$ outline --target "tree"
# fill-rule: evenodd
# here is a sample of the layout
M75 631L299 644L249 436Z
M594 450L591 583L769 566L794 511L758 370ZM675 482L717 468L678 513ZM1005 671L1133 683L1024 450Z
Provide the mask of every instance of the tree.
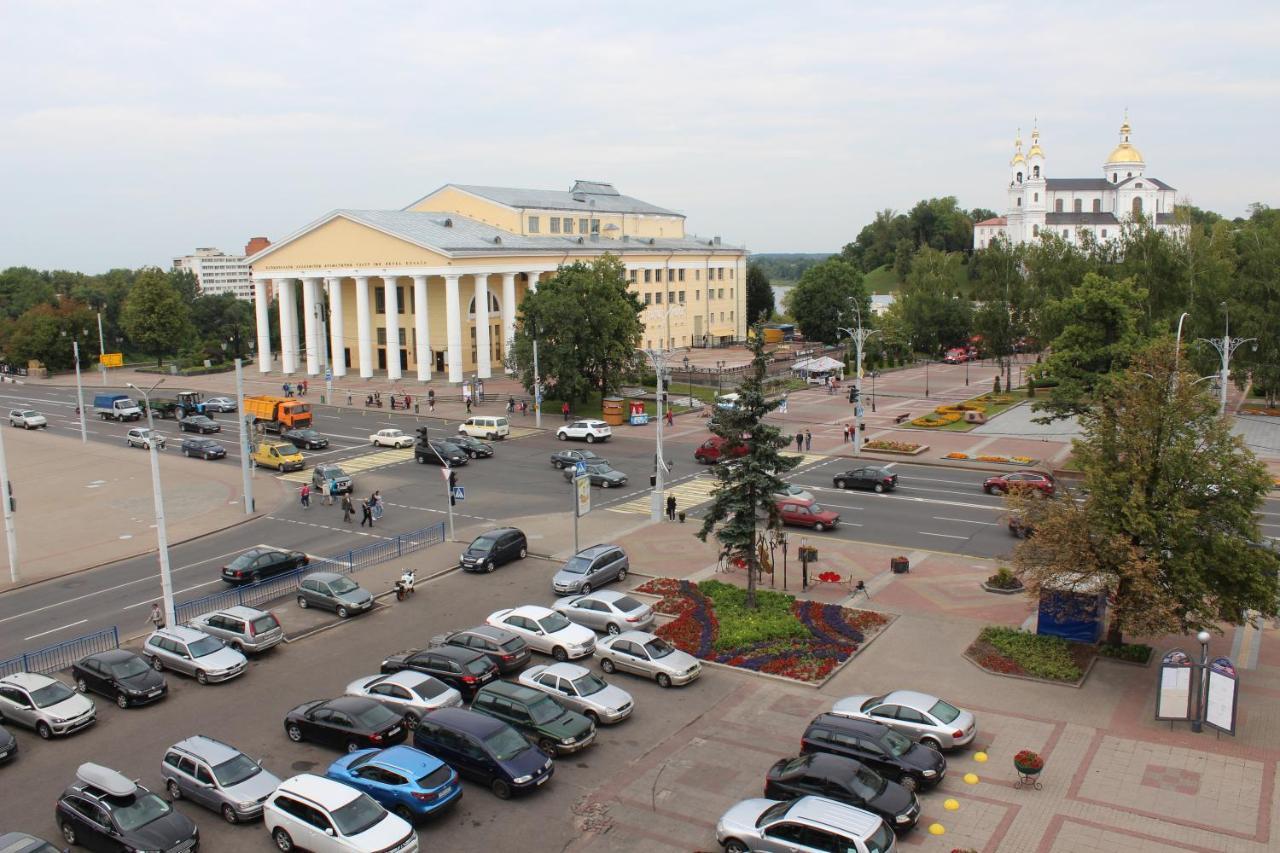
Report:
M624 375L632 369L643 336L642 307L637 296L629 290L622 265L616 256L607 254L597 260L560 267L550 279L539 283L537 291L526 296L522 304L510 357L526 389L533 391L533 340L538 338L539 366L545 384L553 390L556 397L571 403L588 398L593 393L607 394L618 388Z
M1231 423L1217 414L1216 402L1190 373L1175 374L1172 339L1165 338L1137 352L1121 380L1108 385L1092 408L1082 414L1083 437L1075 442L1075 458L1084 473L1084 494L1051 501L1024 496L1010 497L1014 511L1026 514L1036 533L1016 547L1012 564L1033 597L1043 588L1097 587L1109 590L1111 623L1108 642L1119 643L1127 633L1154 636L1213 628L1220 623L1239 624L1249 609L1268 616L1276 614L1279 557L1267 547L1257 547L1260 536L1256 515L1271 483L1266 470L1231 431Z
M200 296L200 292L198 280L194 273L186 269L170 269L166 274L169 280L186 304L191 304Z
M66 370L74 365L73 341L80 340L80 355L82 368L88 364L97 344L95 316L82 304L69 299L56 306L41 303L30 308L16 320L5 324L0 340L1 360L19 366L35 359L52 370ZM86 329L92 331L88 337L83 333Z
M47 275L39 271L26 267L12 267L0 272L0 317L19 318L30 308L39 304L52 305L56 303L56 292L47 279Z
M748 322L753 324L769 320L773 316L775 309L774 293L769 278L764 270L759 264L753 262L748 265L747 278L746 306Z
M748 340L753 356L750 369L737 389L739 398L733 409L719 410L709 424L711 431L725 440L721 453L727 461L713 467L713 475L717 482L697 537L704 542L713 532L726 556L741 560L748 570L746 607L755 608L756 577L759 571L757 518L764 518L766 530L782 527L775 496L786 487L780 476L799 464L800 456L782 456L780 450L790 444L777 427L765 422L765 416L780 405L780 400L765 400L764 389L767 367L762 328L757 325ZM745 445L747 454L735 458L736 452Z
M1230 286L1232 299L1232 335L1257 338L1257 348L1242 347L1237 350L1234 362L1247 370L1237 370L1237 377L1251 376L1255 391L1262 392L1268 406L1274 408L1280 395L1280 211L1263 210L1237 229L1235 236L1238 270ZM1205 336L1221 335L1221 327L1212 331L1205 330Z
M203 337L208 357L223 358L221 343L228 343L227 352L233 357L239 358L244 356L244 349L247 341L252 339L256 322L253 305L230 294L203 295L195 299L191 306L191 321Z
M869 299L865 290L861 273L851 263L840 257L833 257L805 271L799 283L790 291L788 303L791 314L803 335L810 340L834 344L839 336L838 328L841 324L840 311L851 322L853 312L851 300L857 300L863 318L871 317Z
M122 312L122 323L131 341L144 352L154 355L159 365L164 356L175 352L191 334L190 309L166 274L157 267L141 270L130 290Z
M967 342L971 329L972 305L967 299L958 298L954 293L959 256L927 247L917 250L911 264L911 270L899 295L901 316L907 325L914 349L935 355L944 347Z

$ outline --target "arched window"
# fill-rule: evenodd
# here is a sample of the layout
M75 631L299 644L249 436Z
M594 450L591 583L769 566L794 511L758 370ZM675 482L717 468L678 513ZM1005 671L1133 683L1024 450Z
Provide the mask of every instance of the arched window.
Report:
M1127 179L1133 177L1133 173L1132 172L1128 172L1127 175Z
M494 293L491 291L488 292L489 312L490 316L500 313L500 307L498 299ZM474 320L475 316L475 300L473 296L468 305L468 319Z
M1075 213L1081 213L1082 211L1083 203L1082 199L1075 199L1073 203L1073 209Z
M1119 182L1118 181L1118 173L1113 173L1113 178L1112 176L1113 183Z
M1132 204L1132 212L1135 217L1142 215L1143 210L1142 197L1134 197Z
M1054 208L1056 213L1063 213L1063 199L1056 199L1054 204Z
M1092 209L1094 213L1100 213L1102 209L1101 207L1102 201L1099 197L1092 200Z
M1037 225L1033 225L1033 236L1039 236L1039 226Z
M1017 206L1021 207L1021 202L1022 200L1020 196L1016 201Z
M1023 180L1023 174L1020 170L1016 175L1016 180L1018 184L1021 184Z
M1034 193L1033 194L1033 199L1034 203L1039 201L1039 197L1038 192Z
M1040 167L1037 165L1033 167L1033 177L1037 180L1040 176Z

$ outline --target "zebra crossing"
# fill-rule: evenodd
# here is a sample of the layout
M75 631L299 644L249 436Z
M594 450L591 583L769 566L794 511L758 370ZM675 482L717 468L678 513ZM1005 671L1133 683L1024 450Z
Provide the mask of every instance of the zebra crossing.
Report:
M412 460L414 455L413 448L391 448L343 460L336 461L347 474L351 475ZM303 469L281 475L281 479L292 482L302 483L311 481L312 473L310 468Z
M687 511L710 500L717 481L714 477L708 474L699 474L693 478L668 486L665 493L676 497L678 510ZM619 504L604 508L612 512L648 515L651 511L651 491L646 490ZM830 458L827 454L803 452L799 454L783 454L789 456L799 455L802 461L790 473L805 467L823 462Z

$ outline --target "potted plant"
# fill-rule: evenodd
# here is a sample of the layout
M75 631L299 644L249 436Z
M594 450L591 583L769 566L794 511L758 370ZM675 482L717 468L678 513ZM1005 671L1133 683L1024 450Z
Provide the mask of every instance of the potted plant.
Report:
M891 569L893 573L897 574L909 572L909 561L907 557L903 556L899 556L891 558Z
M1042 787L1037 778L1043 769L1044 765L1044 760L1039 754L1031 750L1021 750L1014 757L1014 765L1019 777L1014 787L1030 786L1038 790Z

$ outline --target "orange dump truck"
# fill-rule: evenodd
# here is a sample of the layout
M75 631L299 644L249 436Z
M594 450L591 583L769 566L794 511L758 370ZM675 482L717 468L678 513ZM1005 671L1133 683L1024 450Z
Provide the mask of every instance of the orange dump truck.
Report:
M286 429L298 429L312 427L312 416L309 404L293 398L263 395L244 397L244 412L253 416L256 422L263 424L265 430L278 433Z

